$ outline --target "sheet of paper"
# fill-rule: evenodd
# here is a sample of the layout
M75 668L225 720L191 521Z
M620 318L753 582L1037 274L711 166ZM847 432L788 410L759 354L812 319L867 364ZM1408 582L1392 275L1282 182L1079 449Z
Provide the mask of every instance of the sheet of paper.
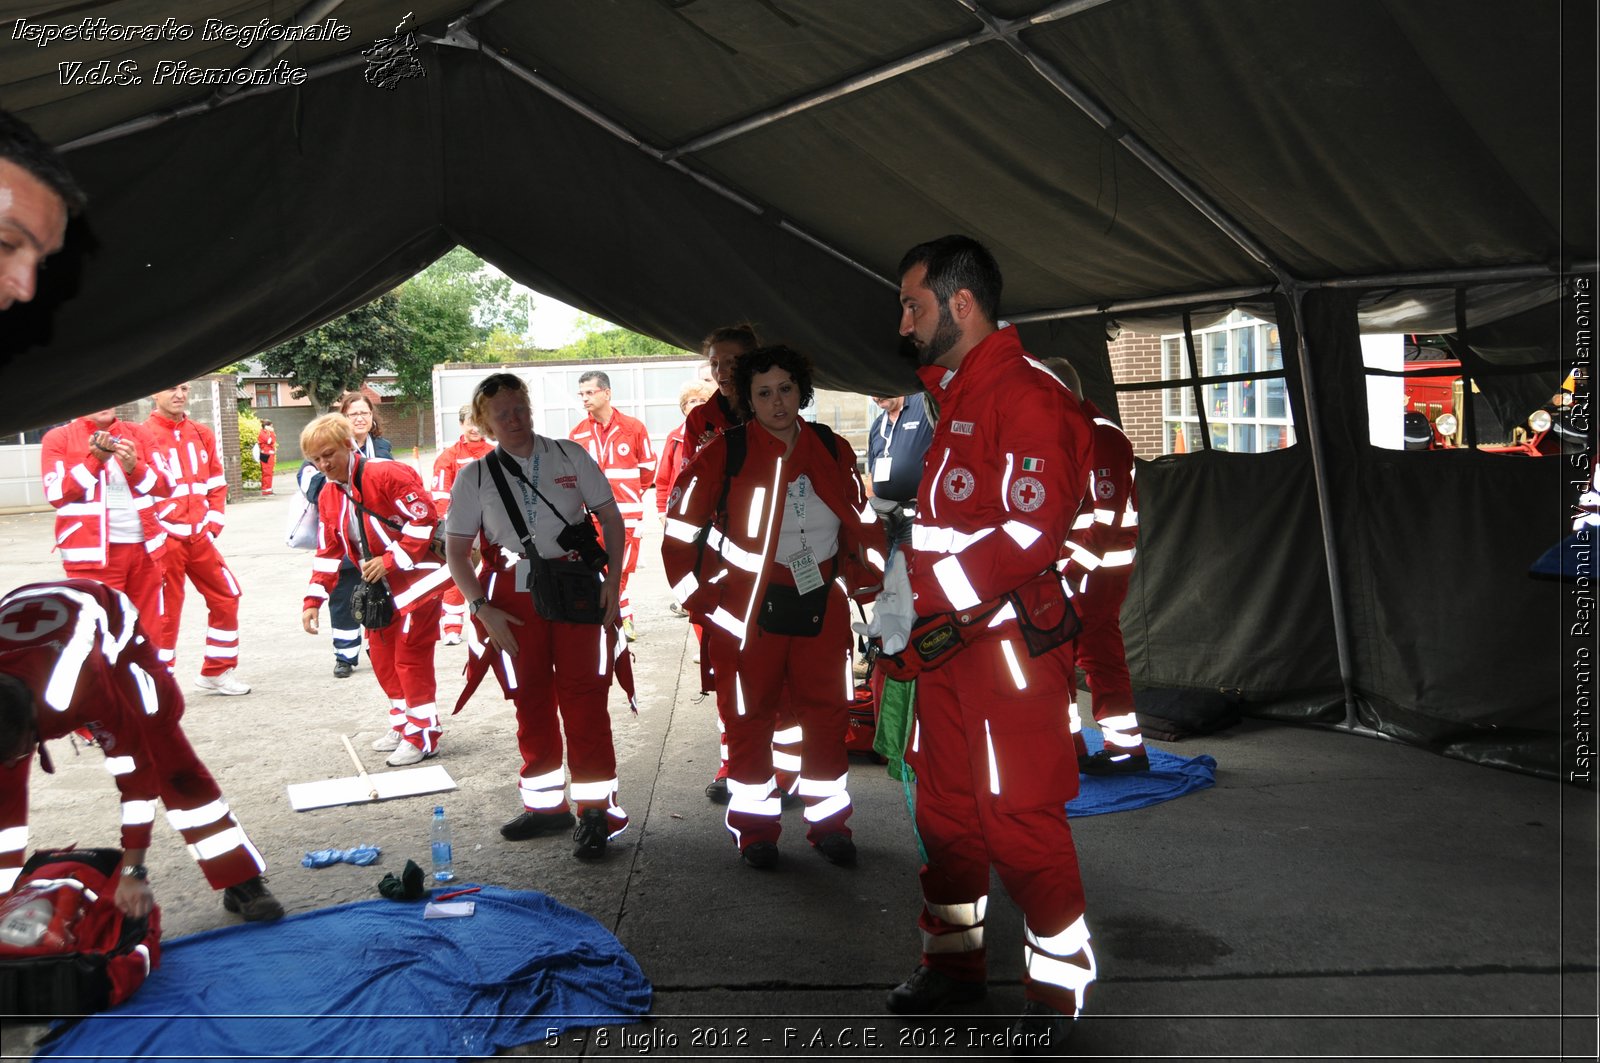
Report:
M472 916L475 911L475 902L471 900L462 901L430 902L425 906L424 919L458 918Z

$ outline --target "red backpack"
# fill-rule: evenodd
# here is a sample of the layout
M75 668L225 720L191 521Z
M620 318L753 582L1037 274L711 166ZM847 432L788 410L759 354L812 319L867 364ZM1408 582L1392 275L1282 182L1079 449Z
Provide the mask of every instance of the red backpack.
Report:
M141 919L126 918L113 902L123 856L119 849L39 850L26 862L11 893L0 897L0 1014L46 1018L63 1018L90 1014L118 1004L132 994L159 963L160 914L158 906Z

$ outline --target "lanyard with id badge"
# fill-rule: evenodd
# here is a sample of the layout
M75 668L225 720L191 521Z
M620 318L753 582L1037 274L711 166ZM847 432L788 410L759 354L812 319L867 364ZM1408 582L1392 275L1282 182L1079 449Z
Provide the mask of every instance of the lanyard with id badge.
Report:
M804 536L804 516L810 497L807 480L800 479L786 502L800 530L801 549L782 560L792 573L795 583L793 587L780 583L769 584L758 614L758 625L769 633L802 637L813 637L820 634L827 605L830 579L822 574L813 549L806 544ZM829 558L830 563L836 563L836 558Z

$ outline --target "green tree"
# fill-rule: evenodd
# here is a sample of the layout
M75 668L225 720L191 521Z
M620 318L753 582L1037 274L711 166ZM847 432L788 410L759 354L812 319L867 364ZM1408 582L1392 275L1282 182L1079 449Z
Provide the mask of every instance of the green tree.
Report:
M647 358L682 358L691 356L687 352L670 344L613 325L591 315L582 315L576 324L582 334L579 339L558 350L553 357L560 359L593 360L612 358L640 359Z
M407 338L399 314L399 299L391 292L261 354L260 361L269 373L293 379L295 397L310 396L317 407L325 408L343 392L360 387L368 376L399 364L405 355Z

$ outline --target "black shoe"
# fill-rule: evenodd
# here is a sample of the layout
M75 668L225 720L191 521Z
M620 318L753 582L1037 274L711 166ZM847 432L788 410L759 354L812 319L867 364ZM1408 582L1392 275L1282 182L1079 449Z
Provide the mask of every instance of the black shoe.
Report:
M1076 1025L1075 1019L1041 1001L1028 1000L1019 1019L1011 1026L1009 1039L1014 1055L1059 1055L1065 1052Z
M803 799L799 794L783 790L779 788L780 805L783 810L788 810L803 805Z
M605 855L609 834L609 825L606 810L597 808L590 808L583 812L573 833L574 847L573 854L576 858L588 860L599 859Z
M575 819L570 812L564 810L559 812L541 813L526 811L514 819L501 826L500 832L505 839L515 841L526 840L551 832L561 831L573 825Z
M353 672L353 666L352 662L342 659L337 659L333 671L334 678L347 678L351 676Z
M1078 760L1081 773L1096 776L1106 776L1134 774L1150 770L1149 756L1144 753L1130 755L1114 753L1108 749L1103 749L1090 756L1080 756Z
M920 966L907 980L889 992L885 1003L889 1011L899 1014L932 1014L947 1011L955 1006L984 1000L987 992L986 983L958 980L925 966Z
M824 836L815 844L815 848L831 863L840 866L854 866L857 858L856 848L850 836L842 833L831 833Z
M730 798L728 783L726 777L718 777L711 781L705 788L705 796L714 803L724 805L728 803Z
M277 920L285 914L284 908L267 887L264 879L258 875L240 884L224 888L222 902L228 912L240 915L248 922Z
M776 843L771 841L759 841L750 844L742 849L740 855L744 863L753 868L760 870L767 870L775 868L779 861L779 851Z

